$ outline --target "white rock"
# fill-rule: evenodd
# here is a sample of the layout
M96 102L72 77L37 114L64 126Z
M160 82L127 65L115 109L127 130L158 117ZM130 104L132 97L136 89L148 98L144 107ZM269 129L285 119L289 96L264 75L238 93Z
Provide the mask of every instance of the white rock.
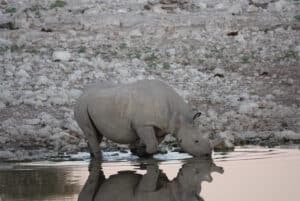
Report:
M208 117L209 117L213 120L217 120L218 118L218 116L217 111L216 113L213 109L209 109L207 113L208 113Z
M50 82L48 78L45 76L43 75L39 77L37 83L37 85L46 85Z
M300 140L300 133L295 133L294 131L288 130L284 130L286 131L277 132L275 133L275 137L279 139L297 140Z
M220 10L224 9L225 7L226 6L222 3L220 3L216 5L215 8L215 9Z
M279 12L284 8L285 8L287 3L286 0L280 0L274 3L274 5L275 9Z
M222 149L226 148L226 149L230 148L230 149L234 148L234 142L235 138L233 133L230 131L223 131L225 132L220 132L218 135L221 140L222 138L222 143L221 143L215 147L220 148L224 148Z
M73 72L74 73L70 75L69 78L70 81L74 81L80 79L82 75L82 71L81 70L77 70Z
M241 14L243 10L242 9L241 5L240 4L237 4L233 5L233 6L229 8L229 13L236 14Z
M28 71L32 71L32 68L30 64L26 63L24 65L23 63L20 67L19 65L19 69L22 69L28 72Z
M0 111L6 107L6 106L1 100L0 103Z
M78 89L72 89L69 91L69 96L70 94L71 98L75 99L79 98L82 93L82 91Z
M52 133L53 133L52 131L52 127L48 126L46 126L42 128L37 131L38 136L43 138L47 138L47 140Z
M300 57L300 45L299 45L295 47L295 51L297 52L299 57Z
M12 152L8 151L0 151L0 161L1 159L5 159L5 160L14 158L14 154Z
M4 89L0 89L0 101L2 101L4 103L11 103L15 100L14 99L10 91Z
M219 68L215 68L213 72L215 73L213 74L225 75L225 71L223 69Z
M3 46L11 46L13 43L9 40L2 38L0 38L0 45Z
M259 8L253 5L251 5L247 8L247 12L258 12L259 10Z
M53 60L56 61L69 61L71 58L71 53L70 53L67 51L54 51L53 54Z
M143 36L142 32L138 29L136 29L130 32L130 37L142 37Z
M202 9L206 9L207 8L207 4L198 0L197 1L193 1L193 4L198 7Z
M78 145L79 148L84 149L82 148L87 148L87 143L85 141L81 140Z
M253 131L245 131L247 132L243 132L238 136L241 137L243 139L248 139L258 137L258 133L257 133Z
M57 133L51 136L50 139L53 140L66 140L70 138L68 137L70 137L68 133L64 132L59 132L61 133Z
M40 122L46 125L49 125L54 127L58 127L60 125L60 121L55 118L51 115L45 112L43 112L37 117L42 121Z
M239 108L239 113L242 114L252 114L257 110L258 106L258 104L253 102L245 102L241 104Z
M40 119L36 119L38 118L34 119L27 119L24 121L26 125L27 124L32 125L36 125L40 123Z
M170 134L166 135L163 141L163 142L170 143L171 142L175 142L176 140L176 138Z
M19 78L26 78L31 77L29 75L25 70L21 69L16 73L16 76Z

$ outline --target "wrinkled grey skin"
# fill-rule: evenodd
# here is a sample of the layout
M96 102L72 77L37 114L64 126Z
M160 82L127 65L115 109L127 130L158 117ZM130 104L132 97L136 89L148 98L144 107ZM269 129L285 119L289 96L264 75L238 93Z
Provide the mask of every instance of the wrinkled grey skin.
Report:
M211 182L212 178L211 173L213 172L224 173L223 168L215 165L211 159L207 160L202 160L195 158L186 162L179 171L175 179L169 181L166 175L158 168L158 164L156 162L147 165L147 172L143 175L137 174L133 171L124 171L105 179L104 173L101 169L101 163L97 163L92 160L90 164L90 174L85 185L79 195L78 201L201 201L203 200L199 195L201 191L201 183L204 181Z
M139 155L156 153L158 148L158 144L162 141L165 135L171 133L177 138L183 150L195 156L211 155L212 147L208 139L204 137L194 125L193 118L194 114L186 102L170 87L161 81L155 80L142 80L133 83L121 85L99 84L93 86L87 89L77 102L75 109L75 118L81 128L84 132L87 138L90 151L93 156L98 157L100 152L99 144L103 136L115 142L123 144L130 144L132 149L145 146L145 153L136 153Z

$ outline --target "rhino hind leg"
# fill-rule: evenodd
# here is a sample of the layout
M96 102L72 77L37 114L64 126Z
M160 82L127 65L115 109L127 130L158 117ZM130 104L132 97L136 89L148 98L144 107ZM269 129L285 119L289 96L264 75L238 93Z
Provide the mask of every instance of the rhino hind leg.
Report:
M99 145L102 140L102 134L98 131L87 110L87 109L86 105L79 102L76 107L74 112L75 118L80 128L81 128L85 135L87 139L88 143L88 147L92 158L98 159L102 159L101 151Z
M97 128L94 123L88 112L87 113L89 120L89 126L86 133L87 138L88 142L88 145L90 152L92 158L101 159L102 159L102 154L100 148L100 144L102 140L103 136Z

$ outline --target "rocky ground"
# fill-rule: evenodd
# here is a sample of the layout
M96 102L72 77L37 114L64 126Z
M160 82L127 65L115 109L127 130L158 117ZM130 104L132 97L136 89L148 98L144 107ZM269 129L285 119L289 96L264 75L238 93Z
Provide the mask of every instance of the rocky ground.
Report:
M73 118L73 106L85 85L99 81L108 81L116 83L126 83L141 79L161 79L172 86L193 106L204 113L199 120L200 127L212 137L219 136L226 138L226 145L248 143L272 146L281 143L300 141L300 67L299 63L300 51L300 0L294 0L153 0L149 1L145 0L66 0L62 1L46 0L0 0L0 160L25 160L44 159L86 150L86 143L80 130ZM167 145L174 144L174 140L170 136L165 140ZM109 142L105 142L100 145L107 150ZM120 149L120 146L113 145L111 149Z

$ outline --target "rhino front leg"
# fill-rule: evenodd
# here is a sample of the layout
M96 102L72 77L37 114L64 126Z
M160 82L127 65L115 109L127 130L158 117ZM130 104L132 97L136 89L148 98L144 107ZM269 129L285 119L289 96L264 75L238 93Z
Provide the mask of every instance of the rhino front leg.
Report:
M147 154L153 154L157 152L158 150L158 142L156 138L155 132L153 128L154 127L148 126L144 126L142 127L138 127L136 128L136 132L138 136L140 139L141 143L145 145L146 146L146 150Z

